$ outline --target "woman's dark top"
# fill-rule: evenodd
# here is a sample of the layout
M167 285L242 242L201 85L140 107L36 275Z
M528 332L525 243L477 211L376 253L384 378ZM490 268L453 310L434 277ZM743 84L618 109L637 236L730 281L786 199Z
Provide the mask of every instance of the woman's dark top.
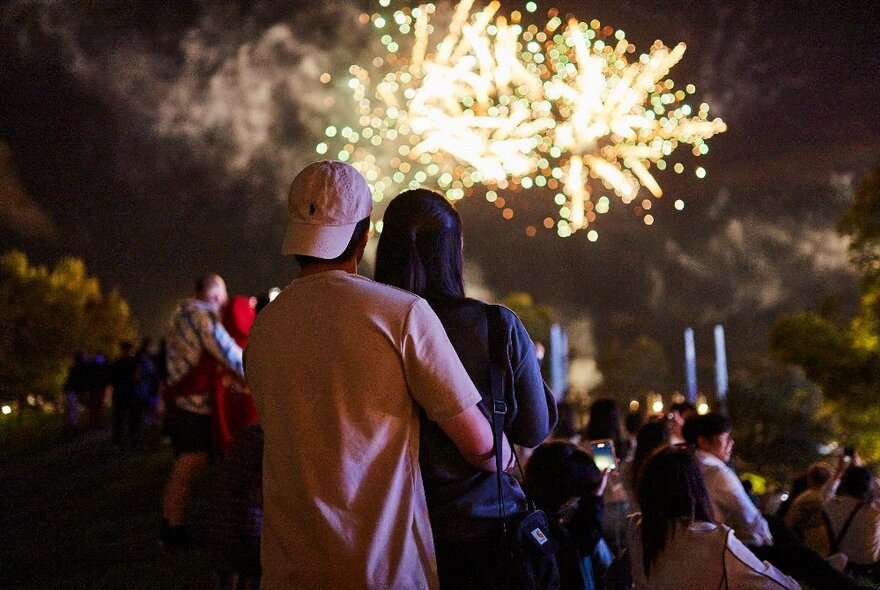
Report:
M497 532L498 506L497 479L495 474L477 470L462 457L452 441L436 423L422 416L420 440L420 462L434 538L449 540L465 539ZM556 424L557 414L555 399L543 381L533 343L518 317L503 306L501 316L506 336L509 365L506 369L504 393L507 411L504 429L511 443L534 448L548 436ZM483 398L479 406L488 421L490 416L491 396L486 304L472 299L464 299L452 303L432 304L466 370ZM518 482L512 475L506 473L502 475L506 516L525 510L525 496ZM514 380L512 389L509 381L511 374Z

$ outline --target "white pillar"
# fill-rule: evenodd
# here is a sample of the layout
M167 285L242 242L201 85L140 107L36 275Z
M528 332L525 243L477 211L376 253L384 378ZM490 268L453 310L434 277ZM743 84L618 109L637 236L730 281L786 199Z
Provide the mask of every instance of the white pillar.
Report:
M714 329L715 355L715 369L716 391L718 402L722 412L727 412L728 376L725 343L724 330L722 325L716 325Z
M687 390L687 397L689 402L696 405L698 392L696 365L696 357L695 348L694 333L693 328L689 327L684 331L685 343L685 351Z

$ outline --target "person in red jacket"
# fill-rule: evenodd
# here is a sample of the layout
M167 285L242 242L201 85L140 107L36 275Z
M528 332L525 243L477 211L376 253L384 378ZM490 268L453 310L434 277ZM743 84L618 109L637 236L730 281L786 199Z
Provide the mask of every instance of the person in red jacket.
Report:
M237 380L231 379L223 373L216 381L212 403L212 434L214 449L217 454L226 455L233 441L242 430L259 422L253 398L250 391ZM231 297L226 307L223 318L223 324L229 334L243 350L246 345L251 326L256 316L256 298L238 295Z

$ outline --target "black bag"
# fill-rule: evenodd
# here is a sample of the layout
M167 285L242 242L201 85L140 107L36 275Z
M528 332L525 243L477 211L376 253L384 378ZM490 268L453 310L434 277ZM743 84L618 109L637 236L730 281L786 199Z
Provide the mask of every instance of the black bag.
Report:
M559 545L550 537L548 520L544 512L535 508L507 518L505 522L507 533L508 551L510 556L507 579L509 588L527 590L554 590L559 588L560 579L555 555Z
M548 518L544 512L537 509L526 495L528 510L508 517L505 513L503 497L502 474L504 470L502 463L502 446L504 422L507 407L502 394L504 371L508 364L506 339L502 334L501 308L496 305L486 305L488 329L489 364L492 399L492 426L494 442L498 495L499 517L503 525L501 535L502 553L506 558L498 578L504 581L504 587L510 590L557 590L561 584L555 555L559 545L551 538ZM514 451L514 459L522 472L518 459Z

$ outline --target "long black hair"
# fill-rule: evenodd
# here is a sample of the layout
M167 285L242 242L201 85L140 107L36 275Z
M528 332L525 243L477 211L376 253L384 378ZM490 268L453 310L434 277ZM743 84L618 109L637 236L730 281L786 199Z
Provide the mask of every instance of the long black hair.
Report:
M670 444L672 428L672 421L665 417L653 417L640 428L636 440L636 447L631 466L631 481L633 489L637 489L641 471L649 458L658 448L664 447Z
M375 280L404 289L423 297L432 303L464 298L461 221L458 213L446 199L438 193L425 189L414 189L402 193L392 200L384 214L382 232L378 244L375 269Z
M679 520L713 522L714 511L693 451L688 448L678 446L660 448L649 458L642 471L637 490L637 495L642 515L641 530L643 553L643 566L647 578L650 568L664 551L668 540L674 533Z

